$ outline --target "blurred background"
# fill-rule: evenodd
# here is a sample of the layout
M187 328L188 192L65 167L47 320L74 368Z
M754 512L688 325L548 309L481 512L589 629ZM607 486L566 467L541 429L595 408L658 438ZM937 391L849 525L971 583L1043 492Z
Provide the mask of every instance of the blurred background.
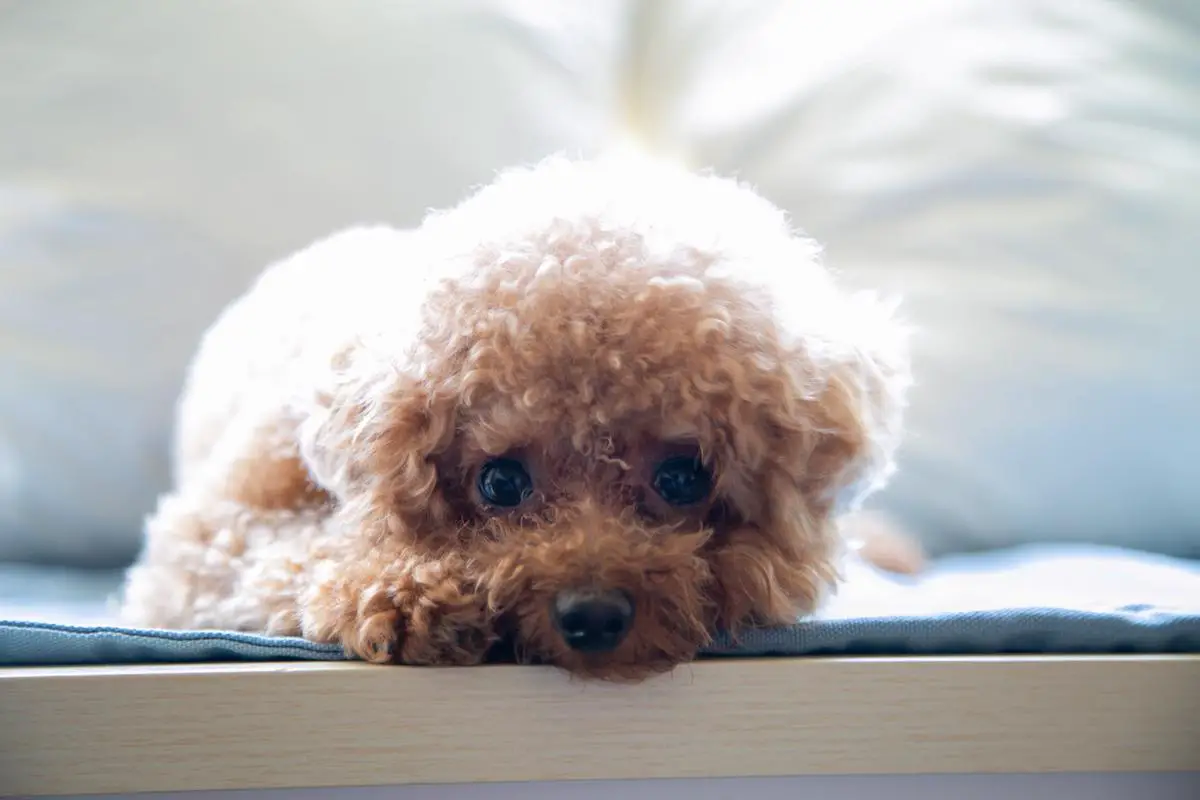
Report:
M266 264L342 227L363 222L417 225L427 209L452 204L501 168L559 152L584 155L627 145L749 180L825 246L826 261L852 282L900 293L917 332L911 431L894 485L871 502L906 522L938 554L1039 542L1097 542L1184 556L1200 556L1200 4L1171 0L764 0L414 1L238 0L0 0L0 562L112 568L129 562L139 546L141 521L168 482L167 451L173 406L189 358L205 326Z

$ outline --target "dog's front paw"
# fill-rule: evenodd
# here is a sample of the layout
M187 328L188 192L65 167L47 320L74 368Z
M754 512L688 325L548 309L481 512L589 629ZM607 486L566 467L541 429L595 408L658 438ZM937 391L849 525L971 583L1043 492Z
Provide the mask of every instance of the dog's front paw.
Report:
M307 598L304 627L306 636L315 640L340 642L350 654L369 662L420 665L471 665L480 663L496 638L485 598L466 588L464 582L450 578L443 565L431 562L367 581L351 576L317 584Z

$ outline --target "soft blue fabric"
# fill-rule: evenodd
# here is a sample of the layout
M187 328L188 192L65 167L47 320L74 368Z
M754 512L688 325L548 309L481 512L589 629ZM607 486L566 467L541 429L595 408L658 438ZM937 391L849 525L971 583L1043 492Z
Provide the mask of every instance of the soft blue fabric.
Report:
M300 639L268 637L220 631L190 631L184 632L134 629L115 627L79 627L62 624L38 622L0 621L0 665L24 665L115 664L176 662L296 660L335 660L343 657L339 647L309 643Z
M1029 653L1073 653L1200 652L1200 615L1135 611L1091 614L1054 609L951 614L934 617L891 617L841 621L819 621L786 628L750 632L737 646L725 640L709 650L710 655L739 656L792 655L867 655ZM58 624L11 621L0 623L0 665L13 666L228 661L301 660L335 660L343 658L340 648L291 638L276 638L226 632L177 632L110 627L88 628Z
M851 570L849 583L818 618L785 628L747 632L737 644L723 639L708 651L710 655L735 656L864 654L881 655L923 654L1200 652L1200 563L1105 548L1033 548L946 559L919 581L894 580L860 566ZM330 660L344 658L340 648L297 640L226 632L133 630L103 625L73 625L69 621L14 619L0 622L0 665L95 664L297 659ZM0 598L0 618L15 607Z

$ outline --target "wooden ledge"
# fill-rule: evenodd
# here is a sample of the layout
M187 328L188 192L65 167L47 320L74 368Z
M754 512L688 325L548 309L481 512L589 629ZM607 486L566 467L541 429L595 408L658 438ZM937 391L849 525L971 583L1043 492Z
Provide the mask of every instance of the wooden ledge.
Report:
M385 668L346 663L296 663L0 669L0 795L27 795L581 779L986 772L1187 771L1200 768L1200 656L747 659L705 661L637 686L616 686L575 681L552 669L503 666L460 669Z

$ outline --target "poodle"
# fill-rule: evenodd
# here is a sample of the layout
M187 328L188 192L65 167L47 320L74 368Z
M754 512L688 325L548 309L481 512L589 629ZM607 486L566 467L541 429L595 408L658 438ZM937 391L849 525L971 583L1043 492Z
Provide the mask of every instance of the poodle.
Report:
M637 158L553 159L509 170L450 210L431 213L415 231L365 226L336 234L270 267L208 329L191 366L178 409L173 486L147 520L143 550L126 577L122 611L131 625L263 632L342 644L350 656L381 663L464 665L482 662L503 647L521 662L551 663L585 678L638 680L692 659L720 632L796 621L837 584L842 543L837 517L885 484L892 471L910 377L906 330L889 302L841 287L782 212L740 181Z

